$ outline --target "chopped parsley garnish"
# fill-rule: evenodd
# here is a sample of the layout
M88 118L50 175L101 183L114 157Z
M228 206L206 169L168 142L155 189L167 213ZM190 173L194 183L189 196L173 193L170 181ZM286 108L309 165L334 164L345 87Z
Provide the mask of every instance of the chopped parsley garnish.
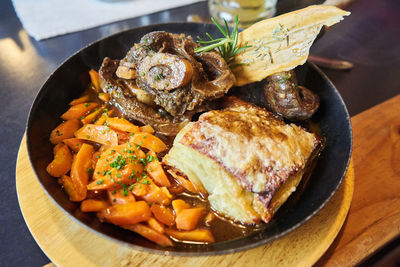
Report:
M103 179L101 180L96 181L96 184L100 185L104 183L104 180Z
M123 189L123 195L126 196L128 195L127 186L128 185L124 184L122 185Z
M122 157L123 156L118 156L111 164L110 162L110 167L115 168L118 170L122 169L126 164L126 158Z

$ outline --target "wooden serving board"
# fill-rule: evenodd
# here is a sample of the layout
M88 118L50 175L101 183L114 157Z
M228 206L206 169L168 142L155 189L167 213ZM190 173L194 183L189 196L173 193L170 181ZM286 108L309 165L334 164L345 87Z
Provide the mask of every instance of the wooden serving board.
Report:
M400 235L400 94L370 109L352 117L353 133L353 153L352 157L355 177L355 186L353 199L347 220L340 234L327 252L320 260L317 265L332 266L353 266L363 261L387 243Z
M302 226L284 237L260 247L246 251L226 255L194 257L166 256L137 251L131 248L104 238L85 228L73 220L57 207L55 203L46 194L39 183L31 167L27 153L26 142L24 136L19 151L16 170L16 181L17 191L20 207L26 223L35 240L44 252L56 265L63 266L168 266L219 266L272 266L276 265L283 266L311 266L319 259L332 243L342 226L349 210L354 188L354 175L351 163L345 180L332 198L322 210Z

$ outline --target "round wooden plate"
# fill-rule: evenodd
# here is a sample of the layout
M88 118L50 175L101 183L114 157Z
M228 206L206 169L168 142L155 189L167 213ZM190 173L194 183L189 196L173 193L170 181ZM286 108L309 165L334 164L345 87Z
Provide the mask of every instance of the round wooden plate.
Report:
M344 181L333 197L321 211L299 228L279 239L257 248L237 253L214 256L191 257L165 256L137 251L129 247L102 237L84 227L71 219L67 214L60 210L44 191L37 179L31 167L26 147L25 135L21 143L17 160L16 173L16 184L19 204L27 226L38 244L47 256L58 266L168 266L178 266L182 265L189 266L230 266L234 265L243 266L310 266L316 262L329 247L342 227L350 207L354 188L354 171L351 162Z

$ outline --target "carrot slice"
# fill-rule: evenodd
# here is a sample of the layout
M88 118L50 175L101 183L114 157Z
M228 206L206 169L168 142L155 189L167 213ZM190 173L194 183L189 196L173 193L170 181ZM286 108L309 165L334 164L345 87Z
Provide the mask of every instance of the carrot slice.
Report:
M157 220L169 226L173 226L175 223L175 217L171 209L165 206L157 204L153 204L151 207L151 211Z
M104 105L99 108L94 109L94 111L83 118L81 120L82 123L85 124L94 123L96 120L100 115L103 111L105 109L105 105Z
M185 202L184 200L180 199L176 199L172 201L172 206L174 211L176 215L181 211L184 209L188 209L191 208L191 205Z
M86 199L81 202L81 206L80 207L82 212L97 212L103 209L108 207L109 205L106 201L102 200L90 199Z
M139 132L137 133L136 133L131 137L130 142L134 143L134 144L142 146L157 153L164 151L167 147L164 142L157 137L149 133Z
M164 233L165 229L164 225L160 222L158 221L153 217L151 217L148 222L149 226L156 231L162 234Z
M182 230L194 230L196 227L204 212L204 208L191 208L189 209L184 209L180 211L177 215L175 220L177 229Z
M110 116L114 113L114 111L112 108L111 110L105 109L103 113L100 117L95 123L97 125L104 125L104 124L109 117Z
M64 145L66 144L60 143L59 143L53 147L53 154L55 155L60 148Z
M149 185L138 182L139 183L136 183L131 187L132 191L133 194L138 197L141 197L147 194L149 190Z
M91 141L99 143L108 146L114 146L118 144L118 137L116 132L112 130L107 126L91 124L87 124L75 132L75 137L82 139Z
M110 202L112 205L121 204L125 204L129 202L134 202L136 201L135 198L131 192L126 189L128 188L124 188L122 189L116 189L112 190L112 189L107 190L108 195Z
M199 193L199 192L191 182L187 179L177 174L173 171L171 170L172 169L168 170L168 174L169 173L187 190L193 193Z
M139 127L140 132L144 132L152 134L156 133L155 132L155 131L150 125L147 125Z
M122 227L125 228L135 232L144 237L154 242L159 245L164 247L167 246L173 246L173 244L171 240L166 236L156 231L151 228L141 224L136 224L132 225L127 225Z
M64 122L59 125L51 132L50 137L50 142L54 144L57 144L61 142L65 139L71 138L74 137L74 132L78 130L80 126L80 122L76 119L71 119L73 120L68 120Z
M67 138L69 139L64 139L63 142L65 144L73 151L77 153L83 144L84 142L82 139L76 138Z
M118 144L123 144L128 142L130 137L130 133L116 130L114 130L117 134L118 140Z
M49 174L54 177L60 177L64 175L71 169L72 159L72 155L69 149L66 145L63 145L57 149L52 162L48 165L46 169Z
M90 97L89 95L84 95L80 97L71 101L71 102L68 104L72 106L75 105L87 102L89 101Z
M149 156L147 157L148 161L146 165L146 170L147 172L156 184L160 186L164 186L168 187L172 185L171 184L163 169L161 164L153 151L149 151L148 154Z
M99 216L107 221L117 225L126 225L135 224L139 222L148 221L151 216L151 212L149 207L147 203L143 201L138 201L136 202L129 202L125 204L118 204L101 210Z
M105 121L108 125L110 127L116 130L128 132L132 133L136 133L139 132L139 127L126 120L122 118L114 117L113 118L109 118Z
M142 200L143 199L149 203L156 203L165 205L169 205L170 204L172 199L172 195L171 195L166 187L159 187L154 184L153 184L149 186L149 188L148 192L146 195L142 196Z
M74 184L70 176L64 175L59 179L59 181L63 187L64 190L68 195L71 201L75 201L75 199L79 199L80 197L79 193L78 192L75 188Z
M166 228L165 231L166 234L178 240L185 241L195 241L200 242L211 243L215 242L215 240L210 230L206 229L198 229L190 231L180 231L168 228Z
M126 184L135 182L138 177L141 177L143 170L143 166L140 162L141 159L145 158L144 152L138 149L129 143L111 147L105 150L100 156L95 168L93 178L95 180L88 185L88 189L91 190L110 189L123 183Z
M100 78L98 73L93 69L92 68L89 72L90 78L92 83L96 90L96 91L100 91L101 89L99 79Z
M108 102L110 99L110 94L106 93L99 93L98 96L98 98L104 102Z
M72 163L71 172L71 178L78 195L76 199L70 199L73 201L81 201L86 198L87 192L87 186L89 178L89 172L92 168L91 164L91 160L94 150L93 146L85 143L81 148L74 158Z
M84 116L88 114L91 110L95 109L98 105L98 103L92 102L86 102L88 103L83 103L71 106L65 113L61 115L61 118L64 120L79 119Z

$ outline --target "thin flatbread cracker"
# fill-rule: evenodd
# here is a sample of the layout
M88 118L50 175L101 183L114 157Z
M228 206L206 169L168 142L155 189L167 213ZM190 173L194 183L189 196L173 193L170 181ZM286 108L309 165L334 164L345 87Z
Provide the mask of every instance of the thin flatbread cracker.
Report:
M238 41L240 46L249 45L252 47L246 49L235 57L235 64L246 64L233 67L233 73L235 74L237 86L259 81L272 74L283 71L287 71L305 63L309 53L309 49L323 26L330 26L337 23L351 13L332 6L313 5L306 8L302 9L256 23L239 34Z

